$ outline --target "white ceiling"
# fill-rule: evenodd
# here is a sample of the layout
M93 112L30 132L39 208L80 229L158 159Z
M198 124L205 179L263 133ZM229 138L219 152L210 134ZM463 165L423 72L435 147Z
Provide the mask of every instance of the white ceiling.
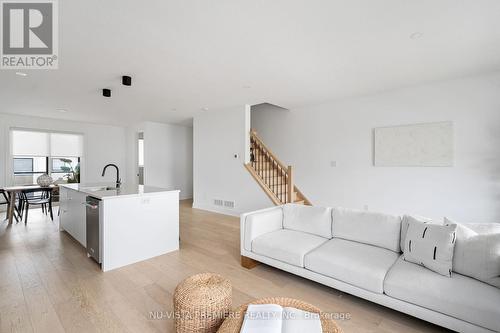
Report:
M268 102L289 108L343 97L364 94L404 86L486 72L500 69L500 0L347 0L343 1L325 0L197 0L147 0L60 0L60 69L51 71L28 71L29 77L17 77L14 71L0 71L0 112L117 124L127 124L143 120L179 123L189 123L189 119L203 108L211 110L235 105ZM120 86L121 74L133 75L133 87ZM99 88L113 88L113 98L102 98ZM420 38L409 38L414 33L421 34ZM59 108L68 109L67 113L57 112Z

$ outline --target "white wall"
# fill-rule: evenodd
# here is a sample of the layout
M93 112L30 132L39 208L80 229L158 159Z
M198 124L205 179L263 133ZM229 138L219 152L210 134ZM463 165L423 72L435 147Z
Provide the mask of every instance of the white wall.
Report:
M13 127L57 131L62 131L80 133L84 134L84 155L81 160L81 176L82 182L91 182L114 181L116 176L111 170L107 173L105 177L101 177L102 168L108 163L116 163L123 171L121 175L122 181L126 181L125 169L126 153L126 142L125 144L126 133L125 128L121 127L102 125L87 123L62 120L5 114L0 114L0 186L5 185L11 185L12 164L10 161L10 152L9 129Z
M145 134L145 157L146 173L145 185L181 189L181 199L192 198L192 128L181 126L149 122L145 122L129 128L53 119L5 114L0 114L0 186L11 185L12 164L10 158L9 129L13 127L46 130L82 133L84 137L84 155L81 160L81 178L83 183L106 182L114 182L116 178L114 170L108 170L105 177L101 177L102 168L108 163L114 163L119 165L122 182L136 182L137 150L136 133L142 130Z
M194 198L193 207L235 215L243 212L271 206L272 203L249 173L244 166L247 142L246 137L249 119L248 115L249 109L246 105L225 110L202 112L195 116L193 124L194 136ZM213 199L231 200L235 201L235 209L222 208L213 204ZM239 158L233 158L236 153Z
M178 189L181 191L180 199L193 198L193 129L190 127L152 122L146 122L142 124L142 130L144 134L144 185Z
M295 167L297 185L315 205L341 206L364 209L366 204L369 210L398 213L412 213L437 218L448 216L464 222L500 222L500 72L491 75L405 88L394 91L281 112L262 109L252 112L252 126L282 161ZM453 120L455 131L455 159L453 167L373 167L373 128L377 127ZM336 161L337 167L330 167L330 161Z

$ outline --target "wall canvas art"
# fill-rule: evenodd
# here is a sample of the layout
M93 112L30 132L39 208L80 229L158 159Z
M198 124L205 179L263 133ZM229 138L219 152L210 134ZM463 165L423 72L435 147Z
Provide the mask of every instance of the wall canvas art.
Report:
M409 166L426 167L446 167L453 166L453 122L439 122L434 123L406 125L390 127L374 128L374 162L375 166L400 167Z

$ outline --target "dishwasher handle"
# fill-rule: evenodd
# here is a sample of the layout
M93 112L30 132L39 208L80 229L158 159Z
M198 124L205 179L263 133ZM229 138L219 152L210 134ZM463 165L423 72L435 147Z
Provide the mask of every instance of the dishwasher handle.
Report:
M95 204L93 204L89 202L86 202L82 203L82 204L89 208L94 209L98 209L99 206Z

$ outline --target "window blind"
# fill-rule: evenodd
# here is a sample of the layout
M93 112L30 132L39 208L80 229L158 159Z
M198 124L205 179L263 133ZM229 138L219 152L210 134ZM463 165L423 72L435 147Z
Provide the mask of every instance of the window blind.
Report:
M54 133L37 131L23 130L11 130L12 136L12 155L17 156L44 156L67 157L81 157L83 154L83 135L79 134L63 133Z
M83 155L83 136L76 134L54 133L50 133L50 155L53 156L78 157Z
M44 132L40 132L19 130L12 130L12 154L15 156L48 156L50 152L49 133Z

